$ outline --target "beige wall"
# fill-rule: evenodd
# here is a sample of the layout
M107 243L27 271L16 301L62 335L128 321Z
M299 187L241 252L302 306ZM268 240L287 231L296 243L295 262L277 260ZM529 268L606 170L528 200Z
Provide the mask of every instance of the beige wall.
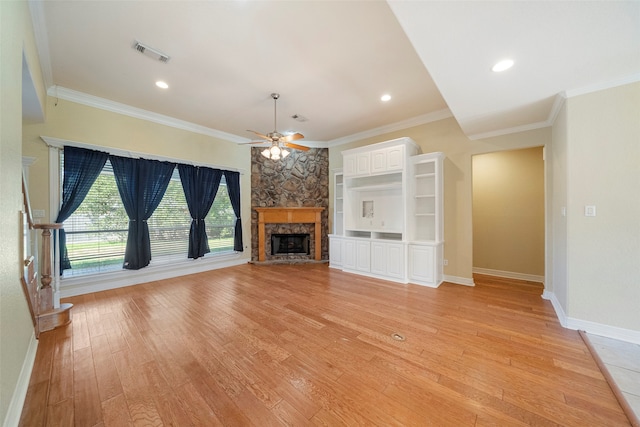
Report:
M15 414L21 408L11 407L13 414L9 413L12 400L16 396L16 390L22 369L30 369L30 365L24 367L33 333L33 327L25 298L20 284L21 264L20 236L22 227L18 217L22 207L21 178L21 140L22 114L21 91L23 47L26 57L35 57L35 48L27 39L32 31L27 3L22 1L0 1L0 193L1 197L0 212L0 293L0 423L11 422L7 417ZM36 60L35 66L40 67Z
M341 151L348 149L405 136L411 138L420 146L423 153L441 151L446 155L444 163L444 213L445 219L444 230L444 258L448 260L448 266L444 267L444 274L453 278L459 278L468 280L472 278L473 257L472 228L472 174L471 170L472 156L476 154L531 147L542 146L550 143L551 135L550 128L540 129L497 137L474 141L465 136L453 117L434 122L342 145L330 147L330 171L342 168L342 160ZM333 199L333 194L330 194L330 204ZM333 190L333 176L330 189Z
M243 199L241 205L248 215L250 206L249 192L250 188L250 147L220 140L212 137L183 130L63 100L54 100L50 98L47 107L47 120L45 124L25 125L23 143L24 156L36 157L36 162L30 169L30 189L32 208L45 210L49 218L54 219L56 212L51 215L49 211L48 162L48 148L39 136L45 136L90 144L100 147L111 148L168 157L179 160L210 164L244 170L241 181Z
M567 148L567 262L568 292L565 310L569 317L640 331L640 195L640 82L573 98L566 100L567 130L566 142ZM585 217L584 210L585 205L596 205L596 217Z
M243 242L247 248L250 243L250 149L248 145L240 145L199 134L63 100L49 99L46 124L24 125L23 146L23 154L37 159L30 169L29 184L32 209L45 209L47 219L55 220L56 212L49 212L49 166L48 162L49 150L40 136L45 136L90 144L100 147L128 150L139 153L168 157L173 159L219 166L221 168L239 169L243 171L241 177L241 204L243 223ZM243 257L250 257L250 251L246 248Z
M543 147L534 147L526 149L513 150L477 155L472 157L473 187L473 267L511 273L544 277L545 268L545 208Z

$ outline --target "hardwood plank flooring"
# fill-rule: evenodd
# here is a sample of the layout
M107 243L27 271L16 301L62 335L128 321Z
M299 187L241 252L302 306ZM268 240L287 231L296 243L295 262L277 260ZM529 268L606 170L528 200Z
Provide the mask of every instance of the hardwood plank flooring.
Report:
M257 266L249 264L66 299L73 304L72 323L58 330L42 333L21 422L21 426L283 426L379 425L384 426L624 426L631 425L578 332L561 328L550 303L541 298L541 284L476 275L474 288L444 283L439 289L393 283L340 272L321 264ZM394 332L405 337L404 342L392 338Z

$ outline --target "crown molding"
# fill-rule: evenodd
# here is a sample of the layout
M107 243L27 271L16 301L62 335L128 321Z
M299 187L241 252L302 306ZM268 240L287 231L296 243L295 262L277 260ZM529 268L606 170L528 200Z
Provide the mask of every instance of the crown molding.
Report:
M563 91L557 94L547 119L543 122L539 122L510 128L506 128L478 134L468 135L471 140L475 140L515 133L553 126L558 115L567 99L604 90L610 89L621 86L638 82L640 81L640 74L634 74L620 79L612 80L605 82L580 88Z
M532 123L524 125L507 128L499 129L492 131L482 133L467 135L470 140L477 140L500 136L544 128L551 126L548 122L548 120L544 120L546 121L540 122Z
M178 119L127 105L56 85L49 87L47 94L52 97L61 99L96 108L144 120L200 134L235 143L243 143L250 142L250 139L217 130Z
M381 135L437 121L452 117L453 116L449 108L422 115L391 124L350 135L328 141L328 146L333 147L364 139Z
M579 88L575 89L567 90L563 93L566 98L570 98L591 93L609 89L628 84L635 83L640 81L640 73L636 73L625 77Z
M153 154L102 146L89 143L58 138L41 135L40 137L49 148L62 149L66 146L81 148L98 151L105 152L111 155L130 158L139 158L162 161L173 163L179 163L196 166L202 166L211 168L238 172L242 175L246 175L246 170L238 168L202 162L197 162L179 158L170 157Z

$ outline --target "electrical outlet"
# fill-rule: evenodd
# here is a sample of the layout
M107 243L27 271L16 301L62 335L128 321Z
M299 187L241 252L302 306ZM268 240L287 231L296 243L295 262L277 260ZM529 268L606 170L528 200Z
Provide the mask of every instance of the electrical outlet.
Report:
M32 210L33 218L44 218L45 216L45 211L41 209L34 209Z
M588 205L586 206L585 207L585 216L594 217L596 216L596 206L592 205Z
M448 265L448 260L446 259L443 260L443 265L446 266Z

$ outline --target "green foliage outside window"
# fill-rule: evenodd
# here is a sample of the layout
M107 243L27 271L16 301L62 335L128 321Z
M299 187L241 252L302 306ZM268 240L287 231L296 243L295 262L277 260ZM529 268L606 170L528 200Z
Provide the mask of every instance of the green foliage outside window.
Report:
M120 197L110 163L108 161L104 168L81 205L64 224L67 237L67 248L72 268L64 272L66 276L118 270L122 268L128 229L128 218ZM148 222L150 231L152 262L162 263L164 257L187 259L189 231L191 219L178 173L176 169L162 201ZM235 217L223 178L213 205L205 220L207 233L212 254L233 251L233 244Z

